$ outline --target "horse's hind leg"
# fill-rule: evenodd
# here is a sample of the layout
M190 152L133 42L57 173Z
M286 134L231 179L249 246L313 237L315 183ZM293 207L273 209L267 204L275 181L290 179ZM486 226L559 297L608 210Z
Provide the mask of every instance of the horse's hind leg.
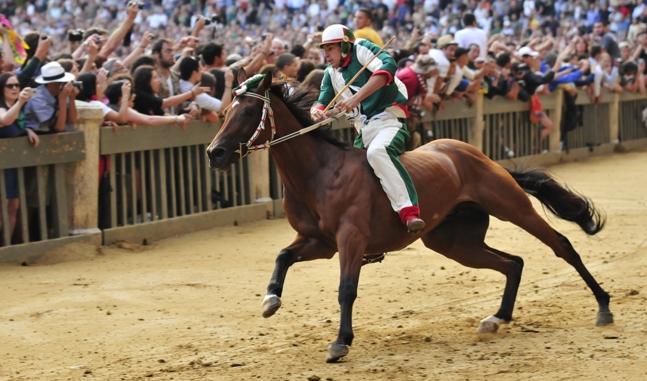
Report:
M598 304L598 311L596 325L601 326L613 323L613 316L609 308L610 296L599 284L585 266L580 256L575 250L569 240L563 235L548 225L533 209L530 213L523 215L516 219L510 219L510 221L524 229L547 245L554 251L555 255L561 258L574 267L579 274L593 293Z
M509 322L512 318L512 314L521 277L523 266L522 258L491 248L484 243L485 234L489 224L489 215L475 207L458 206L460 207L434 230L422 237L424 244L431 249L466 266L474 268L486 268L498 271L506 276L506 283L500 307L496 313L481 321L479 332L497 332L499 324Z
M299 235L291 245L282 250L277 257L275 263L275 267L273 272L267 289L267 293L262 302L263 311L262 316L267 318L273 315L281 306L281 297L285 280L289 267L297 262L305 261L324 258L330 258L335 254L336 250L316 239L306 237Z
M596 325L606 325L613 322L613 316L609 309L610 295L604 291L585 266L580 256L575 250L567 238L555 230L536 212L527 196L519 189L513 192L511 188L504 192L499 184L499 192L491 194L487 202L489 213L503 220L507 220L528 232L552 249L555 255L563 259L574 267L594 294L599 308Z

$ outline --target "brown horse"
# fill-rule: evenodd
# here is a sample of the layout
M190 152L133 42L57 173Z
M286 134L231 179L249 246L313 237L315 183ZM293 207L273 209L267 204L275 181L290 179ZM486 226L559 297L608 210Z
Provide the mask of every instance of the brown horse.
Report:
M207 149L211 166L224 169L251 149L271 145L270 151L284 185L284 208L289 222L297 233L295 240L279 253L263 304L263 317L269 317L279 309L287 269L296 262L332 257L339 251L340 277L338 300L341 308L341 319L337 340L329 345L327 362L335 362L346 355L353 339L352 310L365 253L382 253L401 249L420 238L427 247L468 267L494 269L507 277L499 311L481 322L480 332L496 332L500 323L510 322L523 267L523 259L490 247L484 241L490 215L519 226L551 248L555 254L573 266L591 289L598 303L597 326L614 322L609 307L610 297L592 276L567 238L552 228L535 210L525 192L535 196L552 212L561 218L577 223L587 234L593 235L602 229L604 222L589 200L566 189L545 173L538 171L515 172L506 170L472 146L456 140L436 140L402 156L402 161L411 174L418 191L422 216L427 223L426 229L416 234L408 233L391 208L387 198L368 164L364 151L343 146L321 131L300 135L276 145L269 143L312 124L307 111L312 98L299 93L287 97L282 86L272 85L269 75L247 92L238 94L219 132Z

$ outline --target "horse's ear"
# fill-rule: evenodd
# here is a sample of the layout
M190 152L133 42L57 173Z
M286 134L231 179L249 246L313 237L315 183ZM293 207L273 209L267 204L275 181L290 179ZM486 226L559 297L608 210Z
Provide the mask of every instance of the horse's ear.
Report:
M238 70L237 75L237 81L238 85L242 84L243 83L247 80L247 74L244 68L242 67L241 66Z
M265 92L267 90L271 87L272 83L272 79L273 79L271 74L265 74L265 76L258 86L255 90L256 92L261 93Z

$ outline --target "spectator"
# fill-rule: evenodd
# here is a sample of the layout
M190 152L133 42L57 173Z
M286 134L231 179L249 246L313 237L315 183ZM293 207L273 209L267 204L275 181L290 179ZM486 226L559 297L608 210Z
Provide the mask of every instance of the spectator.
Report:
M463 17L463 22L464 28L456 32L455 39L459 47L469 49L471 44L476 44L479 49L479 57L484 59L487 52L487 46L488 38L487 33L483 30L478 28L476 18L472 13L465 13Z
M21 88L28 87L34 87L38 85L33 81L36 74L44 63L46 59L53 41L46 35L34 32L25 37L25 42L29 44L30 48L27 49L27 57L18 76Z
M4 73L0 75L0 139L5 138L9 138L27 135L29 141L34 147L38 145L39 141L37 134L31 129L25 127L23 107L33 94L32 89L28 87L20 90L20 86L17 76L12 73ZM0 215L2 214L5 207L9 218L9 226L2 226L2 222L0 218L0 232L4 229L8 229L10 238L15 230L17 212L20 206L18 187L18 175L16 169L6 169L0 172L0 176L4 176L7 205L0 204ZM11 242L4 242L4 245L9 245Z
M225 90L222 101L206 93L202 93L195 96L194 101L201 109L205 109L210 111L219 112L228 106L232 98L232 92L233 74L229 68L225 73ZM202 77L199 62L194 57L186 57L181 60L179 65L180 75L180 90L184 92L189 92L197 86L201 86L200 82ZM211 89L208 87L202 87L206 92Z
M50 62L42 67L40 76L35 79L36 83L40 84L36 90L35 95L30 99L25 108L25 127L35 131L43 131L48 132L52 131L59 132L65 131L67 125L73 125L76 121L77 115L74 101L79 90L73 85L74 77L71 73L67 73L58 62Z
M159 77L160 87L158 93L163 98L169 98L180 93L179 84L179 77L170 69L175 65L174 51L171 40L166 39L159 39L152 45L152 53L156 60L156 64L155 66ZM135 79L135 88L137 91L137 82ZM178 104L174 104L171 108Z
M353 21L355 29L354 34L356 38L363 38L368 40L372 42L380 47L384 47L384 43L382 39L375 29L372 28L373 22L373 16L371 10L363 8L356 11L354 17Z
M205 66L205 70L218 69L223 69L225 66L225 53L222 45L211 42L203 47L200 51L200 55L202 59Z
M436 95L442 93L450 96L454 89L454 88L445 87L445 82L449 83L452 78L455 77L453 82L456 82L457 77L459 82L463 75L454 69L450 74L450 69L451 63L454 59L454 54L458 45L451 35L444 35L438 39L436 44L437 48L429 50L429 56L434 59L438 67L439 73L439 80L437 80L433 91Z
M435 104L440 103L440 97L433 93L435 78L438 74L438 70L435 60L427 55L421 55L416 58L415 63L399 71L396 75L405 86L407 90L408 98L408 111L407 126L410 132L411 138L408 144L411 149L421 146L422 140L419 129L420 131L422 117L424 110L432 110Z
M143 114L148 115L165 115L163 109L177 106L192 99L208 90L197 85L185 92L171 97L163 98L159 97L159 93L161 88L160 79L157 72L150 66L141 66L136 69L133 77L135 98L134 109Z
M614 36L609 32L606 23L599 21L594 24L593 31L593 40L602 46L603 49L608 53L615 59L620 57L620 52L618 44Z
M324 74L324 70L320 69L314 69L307 75L298 87L297 90L298 91L302 90L316 92L317 95L320 89Z
M107 86L107 72L103 70L96 75L93 73L85 73L78 76L77 80L81 82L82 86L76 98L78 102L98 107L102 110L102 114L105 121L121 124L127 123L128 119L128 103L126 102L120 105L119 109L115 110L106 105L103 101L105 97L104 93ZM124 81L122 85L122 93L127 95L126 99L130 99L131 87L130 81Z
M289 82L293 82L296 80L300 64L300 60L294 55L290 53L284 53L277 57L276 66L278 74L278 78L285 81Z
M175 115L171 116L164 115L163 116L142 114L131 107L133 106L132 98L129 98L130 95L124 85L131 82L127 79L119 81L115 81L107 87L105 92L109 107L118 112L124 103L128 105L127 122L135 126L140 125L155 126L159 126L171 124L175 124L184 128L192 119L190 114Z
M311 72L316 69L315 63L310 60L301 60L300 63L296 78L297 82L302 83L308 75Z

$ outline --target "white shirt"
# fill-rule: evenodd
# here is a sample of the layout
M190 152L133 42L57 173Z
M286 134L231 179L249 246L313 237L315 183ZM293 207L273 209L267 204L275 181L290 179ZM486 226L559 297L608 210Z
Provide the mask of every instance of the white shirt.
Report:
M458 31L455 36L455 40L459 46L467 49L472 44L477 44L480 49L479 58L485 58L487 53L487 34L484 30L474 27L467 27Z
M439 72L440 77L446 77L448 71L450 66L450 62L446 57L444 52L439 49L431 49L428 53L430 57L434 59L437 65Z
M85 101L75 100L75 104L78 108L78 106L82 106L86 107L88 106L92 106L100 108L102 112L102 116L105 118L106 115L111 112L116 112L108 106L102 102L97 100L88 101L88 102Z
M204 93L195 96L195 102L200 108L218 112L221 108L222 102L216 98ZM183 92L191 91L194 86L192 83L184 80L180 80L179 83L180 90Z

